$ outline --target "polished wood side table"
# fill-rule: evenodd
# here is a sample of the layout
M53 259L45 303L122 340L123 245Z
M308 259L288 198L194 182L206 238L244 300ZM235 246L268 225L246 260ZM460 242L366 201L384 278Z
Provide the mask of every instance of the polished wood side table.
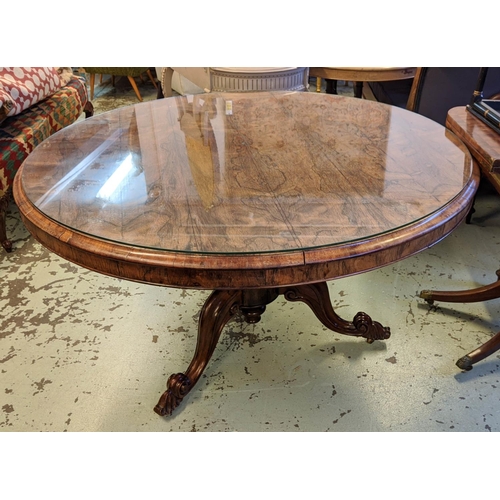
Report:
M417 67L311 67L309 70L309 76L319 78L323 78L332 83L327 83L327 93L337 94L337 89L336 84L337 80L354 81L354 97L362 98L363 88L363 82L373 82L399 80L413 78L416 72Z
M15 178L14 195L25 225L38 241L65 259L105 275L161 286L213 290L199 314L197 347L187 370L172 375L154 410L161 415L170 415L197 383L213 353L225 324L237 313L250 323L258 323L268 304L280 297L307 304L322 324L335 332L372 341L388 339L391 330L361 311L350 321L337 316L330 301L327 281L379 268L424 250L449 234L467 215L480 178L466 146L442 126L415 113L371 101L309 92L265 92L261 93L213 93L161 99L122 108L87 119L52 136L31 154Z
M473 157L479 165L482 173L500 194L500 135L498 134L467 111L465 107L455 107L448 112L446 126L460 138L469 149ZM428 303L432 304L436 301L455 303L467 303L480 302L500 298L500 270L496 270L497 281L492 284L469 290L455 291L435 291L425 290L420 293L420 297L425 299ZM500 349L500 331L488 341L470 353L459 359L456 364L460 368L467 371L472 369L473 365L489 356Z

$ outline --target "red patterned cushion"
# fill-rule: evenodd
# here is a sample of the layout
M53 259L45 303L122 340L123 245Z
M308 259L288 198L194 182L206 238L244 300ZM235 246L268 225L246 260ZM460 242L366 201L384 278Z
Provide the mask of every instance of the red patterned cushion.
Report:
M59 74L57 68L41 67L21 67L17 68L11 67L0 67L0 117L17 115L34 104L53 94L61 87Z

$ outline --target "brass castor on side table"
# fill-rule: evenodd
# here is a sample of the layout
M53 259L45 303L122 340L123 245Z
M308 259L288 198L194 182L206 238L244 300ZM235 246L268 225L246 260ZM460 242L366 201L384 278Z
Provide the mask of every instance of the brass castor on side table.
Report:
M497 281L488 285L469 290L457 291L449 292L424 290L420 292L419 297L424 299L428 304L433 305L435 300L446 302L465 303L471 303L478 302L500 298L500 270L496 270ZM500 332L499 332L485 343L470 353L458 360L456 364L459 368L465 371L469 371L473 368L473 364L477 363L500 349Z

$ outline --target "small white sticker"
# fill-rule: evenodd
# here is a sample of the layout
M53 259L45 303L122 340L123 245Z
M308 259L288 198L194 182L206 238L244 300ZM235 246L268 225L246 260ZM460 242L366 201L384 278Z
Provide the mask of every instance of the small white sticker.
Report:
M232 105L232 101L226 101L226 115L232 115L233 110Z

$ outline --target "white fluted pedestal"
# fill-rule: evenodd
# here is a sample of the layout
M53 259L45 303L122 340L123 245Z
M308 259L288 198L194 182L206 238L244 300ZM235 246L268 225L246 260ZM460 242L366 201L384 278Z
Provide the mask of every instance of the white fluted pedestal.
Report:
M200 68L164 67L159 71L164 97L172 96L172 78L174 71L200 89L205 92L248 92L281 91L303 91L307 89L309 72L308 68L302 67L220 67Z

